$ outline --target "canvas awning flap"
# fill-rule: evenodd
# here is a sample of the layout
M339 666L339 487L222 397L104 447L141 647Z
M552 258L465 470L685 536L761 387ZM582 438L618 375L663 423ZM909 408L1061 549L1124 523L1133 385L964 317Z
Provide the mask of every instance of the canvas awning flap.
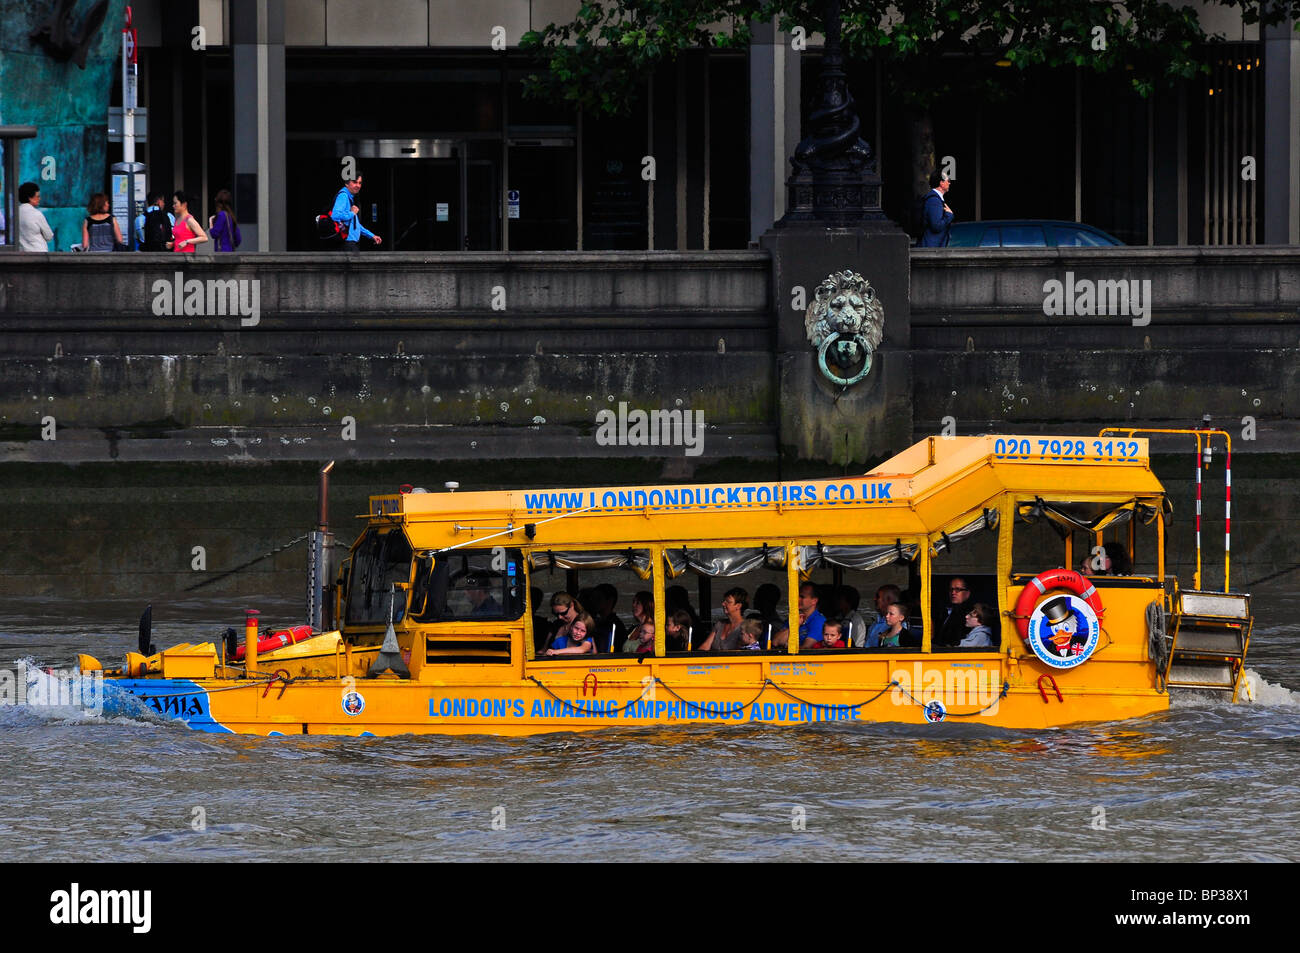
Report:
M950 547L952 543L959 541L982 531L995 531L1000 523L1000 512L995 508L989 507L965 515L951 528L931 537L931 552L936 554Z
M889 545L824 545L802 546L800 553L801 567L806 570L828 567L839 567L867 571L893 564L909 562L915 559L920 547L914 543L905 544L900 541Z
M595 570L626 568L631 570L644 580L650 577L650 551L645 549L624 549L618 550L537 551L528 555L532 569Z
M786 554L783 546L706 549L677 548L664 550L668 578L674 578L690 570L713 577L724 577L741 575L759 569L784 569L786 564Z
M1023 521L1031 523L1045 517L1054 524L1066 530L1081 530L1091 533L1098 533L1111 526L1122 524L1136 517L1145 525L1153 521L1160 512L1162 504L1134 499L1119 504L1091 501L1045 501L1040 497L1031 502L1020 503L1017 516ZM1171 511L1166 501L1163 505L1166 512Z

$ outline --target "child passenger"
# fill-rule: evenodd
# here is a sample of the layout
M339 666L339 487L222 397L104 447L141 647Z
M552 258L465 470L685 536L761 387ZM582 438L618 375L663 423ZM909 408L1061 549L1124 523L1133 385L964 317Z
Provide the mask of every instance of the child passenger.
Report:
M687 647L687 642L693 622L690 613L684 610L677 610L670 615L666 621L666 650L671 651L685 651Z
M595 654L595 645L590 633L594 626L594 622L589 615L584 614L570 623L566 646L559 648L550 648L546 650L546 656Z
M655 622L651 619L647 619L639 628L639 643L635 649L636 654L648 654L654 652L655 644Z
M811 647L812 650L841 649L846 647L842 637L842 626L839 621L827 620L824 625L822 638L821 642Z
M740 650L761 651L762 647L761 640L765 625L761 619L750 618L742 621L740 628L739 645Z

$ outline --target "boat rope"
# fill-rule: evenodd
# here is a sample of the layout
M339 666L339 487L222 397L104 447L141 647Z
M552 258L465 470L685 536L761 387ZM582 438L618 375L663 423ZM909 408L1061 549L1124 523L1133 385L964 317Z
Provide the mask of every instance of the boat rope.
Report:
M854 704L839 705L831 703L817 703L801 698L770 679L765 679L764 684L759 693L760 697L769 685L779 692L803 704L828 706L850 710L855 710L873 702L900 684L896 680L892 681L884 688L867 700Z
M277 554L310 538L311 532L302 535L279 547L256 557L230 570L199 582L187 588L183 591L190 592L221 580L229 576L242 571L258 562Z
M1158 691L1165 691L1165 670L1168 659L1169 645L1167 630L1167 619L1162 602L1152 601L1146 608L1146 622L1148 630L1148 649L1156 670L1156 686Z
M564 705L566 710L576 713L584 713L583 710L575 707L567 700L555 694L550 688L532 675L526 677L547 694ZM646 700L645 696L646 690L651 686L647 685L639 696L620 708L604 711L603 714L607 716L611 714L625 712L634 706ZM590 715L591 711L584 712Z
M1004 680L1001 690L997 698L983 708L976 711L960 713L950 711L945 713L945 717L974 717L982 714L996 707L1009 693L1009 682ZM900 691L916 704L924 708L929 708L927 704L916 698L906 689L900 688Z

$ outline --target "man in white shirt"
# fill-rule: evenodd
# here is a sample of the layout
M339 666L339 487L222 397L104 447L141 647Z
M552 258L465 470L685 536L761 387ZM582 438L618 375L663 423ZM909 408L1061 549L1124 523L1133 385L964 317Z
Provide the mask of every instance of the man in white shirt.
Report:
M21 251L36 252L48 252L48 242L54 239L54 235L43 214L39 210L40 197L39 185L29 182L21 185L19 189L18 232L18 246Z

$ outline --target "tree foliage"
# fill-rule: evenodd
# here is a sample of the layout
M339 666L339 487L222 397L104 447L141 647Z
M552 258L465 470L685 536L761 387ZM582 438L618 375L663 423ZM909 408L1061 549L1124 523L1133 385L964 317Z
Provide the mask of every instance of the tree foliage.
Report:
M891 93L919 112L955 93L995 99L1012 87L1011 79L1034 67L1074 67L1100 74L1126 74L1136 92L1146 97L1158 84L1187 79L1206 69L1202 47L1208 38L1199 25L1195 9L1160 0L1127 0L1122 5L1098 0L843 0L843 44L849 57L880 61ZM526 79L525 92L596 114L623 114L630 110L645 77L657 66L692 48L743 48L751 37L751 23L777 19L787 32L800 25L807 35L823 29L824 0L619 0L615 2L584 2L574 20L525 34L521 46L538 54L546 67ZM1238 10L1246 23L1277 23L1290 16L1300 31L1300 0L1212 0L1218 5Z

